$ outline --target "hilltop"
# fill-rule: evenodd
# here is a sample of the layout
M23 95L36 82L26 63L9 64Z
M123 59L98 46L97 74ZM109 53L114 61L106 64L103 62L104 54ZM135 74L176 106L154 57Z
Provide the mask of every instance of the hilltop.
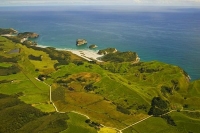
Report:
M199 132L200 122L200 102L200 80L190 82L188 75L182 68L172 65L157 61L143 62L139 61L135 63L137 56L136 52L116 52L108 54L102 57L103 62L93 61L88 61L81 57L76 55L69 51L59 50L52 47L43 48L25 43L17 42L11 37L0 37L0 111L0 117L2 121L0 132L47 132L51 129L57 132L88 132L92 133L101 132L121 132L126 133L141 132L145 133L152 132L172 132L176 133L187 132ZM5 113L11 113L13 117L8 117ZM17 49L20 49L16 52L10 52ZM38 123L43 123L41 124L38 128ZM17 121L17 124L11 125ZM13 108L16 112L12 112Z

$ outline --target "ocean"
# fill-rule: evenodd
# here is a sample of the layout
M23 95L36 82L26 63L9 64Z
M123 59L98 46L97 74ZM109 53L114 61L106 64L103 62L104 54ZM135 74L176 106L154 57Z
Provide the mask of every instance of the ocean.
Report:
M147 11L146 8L137 8L136 10L129 8L129 10L124 10L119 7L109 9L109 6L105 8L98 7L98 8L88 6L82 7L61 7L0 7L0 28L13 28L21 32L29 31L38 33L41 36L36 40L39 45L48 46L64 49L88 49L89 44L94 44L98 45L98 49L102 49L110 47L113 47L120 51L133 51L137 52L142 61L147 61L156 60L179 66L185 70L190 76L192 80L200 79L200 9L196 8L161 8L157 9L151 8ZM77 38L85 38L88 42L87 46L77 47L75 44Z

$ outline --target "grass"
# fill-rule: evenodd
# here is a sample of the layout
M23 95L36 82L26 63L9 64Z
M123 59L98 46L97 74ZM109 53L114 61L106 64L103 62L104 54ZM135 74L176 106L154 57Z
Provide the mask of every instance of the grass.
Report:
M54 100L54 97L52 97L55 103L59 110L64 111L73 111L70 108L74 110L88 115L93 119L104 124L106 124L109 126L116 126L123 127L126 125L120 122L127 120L129 117L129 115L124 114L116 110L116 104L127 107L130 106L135 103L140 104L146 103L147 104L136 92L122 84L105 76L105 75L110 73L104 70L100 70L102 71L101 75L105 77L103 78L99 78L97 74L89 72L85 72L88 68L83 66L79 66L83 69L85 69L84 73L79 73L73 74L73 70L75 67L70 68L72 64L70 64L68 69L65 67L66 72L62 72L62 68L57 72L53 74L52 73L52 77L62 77L61 79L64 81L69 82L66 80L70 79L71 80L67 85L73 88L75 90L73 91L66 91L65 89L65 97L66 97L64 101L61 101L61 99ZM85 92L84 87L87 83L91 83L89 82L97 82L93 85L100 89L95 90L95 92L91 93ZM77 77L81 79L80 80L84 79L84 81L76 81ZM101 117L102 120L97 119L97 116ZM69 74L66 79L65 76L66 74ZM124 100L128 100L128 104L127 104ZM131 122L131 120L129 121L130 123L134 121L133 118ZM105 97L109 101L104 100ZM69 72L66 70L71 70ZM53 94L56 89L54 89ZM122 92L123 89L123 94ZM63 96L58 96L61 97ZM111 119L113 120L108 120Z
M37 51L33 49L29 48L25 47L27 46L20 45L20 46L22 50L20 51L25 53L24 54L28 57L29 55L38 56L36 57L41 56L42 60L43 61L31 60L30 61L35 67L35 69L39 69L41 72L45 72L49 73L55 71L54 66L55 62L56 63L58 62L55 60L51 60L51 57L50 59L49 55L42 51Z
M147 133L151 132L162 133L178 133L199 132L200 128L200 119L199 117L193 118L187 115L183 112L171 112L170 115L176 124L178 126L172 126L167 124L165 120L159 117L152 117L142 122L127 129L122 132L125 133L140 133L138 132Z
M193 118L181 112L174 112L170 114L171 116L174 120L177 125L177 129L181 132L185 133L192 132L199 132L200 128L200 118Z
M90 127L86 122L85 124L85 120L87 120L87 118L78 114L74 113L70 112L72 113L67 114L69 115L69 120L67 120L68 126L67 130L62 131L61 133L73 133L71 132L78 133L97 133L97 131L92 127Z
M51 113L45 113L23 102L18 99L17 95L13 95L9 96L8 95L0 94L0 120L1 118L0 125L0 132L8 133L9 132L30 132L34 133L41 132L45 133L52 132L59 132L64 130L68 127L67 126L66 120L69 118L67 114Z
M159 133L179 133L176 128L167 124L162 118L158 117L152 117L150 118L127 129L122 132L125 133L156 133L154 132Z
M4 67L7 68L12 66L12 64L8 63L0 63L0 67Z
M54 112L55 110L55 108L51 105L53 104L45 103L41 103L39 104L32 104L32 106L42 111L43 112Z
M2 76L1 75L0 80L11 80L12 82L1 84L0 85L0 93L12 95L12 94L16 94L21 92L24 94L20 97L19 98L26 103L31 104L43 104L39 106L34 106L37 108L41 109L42 111L49 112L49 110L53 111L53 106L47 104L49 100L49 87L43 83L39 81L38 81L28 73L18 73L18 74L6 76ZM43 110L45 109L48 108L48 110L47 111Z
M150 102L153 97L161 94L159 87L163 84L171 85L171 79L178 78L182 83L183 75L178 67L174 67L163 63L155 62L151 62L149 63L144 63L141 65L150 69L164 69L161 72L147 73L149 80L145 81L142 79L135 77L134 76L133 81L129 80L128 76L130 73L117 73L113 73L105 69L105 70L96 65L85 63L81 66L77 66L71 62L69 65L60 67L60 69L54 73L51 74L51 78L52 76L51 82L56 82L52 80L55 79L60 78L64 80L68 74L67 79L72 79L74 80L66 85L73 87L75 92L65 91L65 102L55 101L60 110L65 111L71 111L73 110L81 112L88 115L93 119L108 126L119 127L125 127L126 124L131 124L143 118L146 116L141 114L147 113L150 106ZM83 89L88 80L84 75L86 75L89 73L96 73L102 76L100 77L102 78L93 84L98 88L91 94L87 94ZM115 110L117 105L119 105L125 108L130 108L131 112L136 115L131 117L131 118ZM182 101L183 97L176 92L171 97L170 95L169 99L173 104L182 105L183 103ZM138 70L141 66L139 66L128 68L131 65L127 63L122 63L121 66L116 66L118 70L119 69L130 69L131 72L138 72ZM79 76L87 81L79 82L75 80ZM143 105L147 108L144 110L138 110L138 107ZM101 95L103 99L107 100L98 101L97 95ZM162 75L162 77L155 79L156 75ZM94 78L90 76L90 80L96 81L92 79ZM166 73L170 73L172 75L166 75ZM99 117L104 120L96 119ZM169 71L166 69L170 67ZM115 65L111 66L115 67ZM120 123L116 121L120 121Z
M117 133L117 131L116 130L111 128L104 127L102 128L97 132L100 133Z
M1 43L0 48L3 48L3 50L4 51L0 52L2 54L8 54L6 53L14 49L19 48L17 47L19 46L14 44L13 46L13 42L9 40L4 37L1 37L0 35L0 42L1 40L0 45ZM17 55L15 54L9 54L12 56L13 55Z
M190 86L189 90L189 94L192 96L195 96L200 97L200 80L195 80L197 81L193 81Z

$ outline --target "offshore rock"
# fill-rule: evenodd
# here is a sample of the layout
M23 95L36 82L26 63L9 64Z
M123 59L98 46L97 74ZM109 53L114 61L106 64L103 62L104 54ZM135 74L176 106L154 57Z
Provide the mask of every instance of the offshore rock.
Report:
M93 44L89 46L90 49L94 49L98 47L97 45Z
M77 39L76 41L76 45L79 46L86 44L87 44L87 41L84 39Z

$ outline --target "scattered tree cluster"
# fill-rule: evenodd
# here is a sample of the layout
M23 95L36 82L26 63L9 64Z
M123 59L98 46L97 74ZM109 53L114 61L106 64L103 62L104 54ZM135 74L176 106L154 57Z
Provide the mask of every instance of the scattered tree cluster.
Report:
M18 65L14 64L10 67L1 67L0 65L0 76L4 76L8 75L15 74L21 71Z
M85 63L82 61L76 60L72 62L74 63L74 64L78 66L83 65Z
M167 101L164 100L159 97L154 97L152 100L151 107L148 113L149 115L158 116L162 116L160 115L164 114L168 112L168 106L169 106Z
M130 115L131 113L129 110L123 107L118 105L116 109L118 111L122 113Z
M137 56L136 52L132 52L128 51L129 52L119 52L111 53L107 54L100 59L104 61L117 62L131 62L136 60Z
M98 86L93 86L93 84L91 83L87 85L83 88L87 91L93 91L98 88L96 87Z
M90 126L95 128L96 129L100 129L102 127L101 124L98 123L90 120L90 119L85 120L85 122Z
M180 89L178 85L179 85L179 84L178 80L171 80L172 86L173 84L173 89L177 91Z
M42 61L42 60L41 56L42 58L41 54L40 56L35 56L31 54L30 56L29 54L28 58L31 60Z
M0 80L0 84L7 83L9 83L13 81L11 80Z
M171 116L167 115L164 115L160 117L164 119L167 121L168 125L169 124L173 126L177 126L176 125L174 121Z
M0 55L0 62L8 62L17 63L17 62L20 58L20 56L13 57L11 58L3 56Z
M30 47L36 50L42 51L48 54L51 59L53 60L57 60L59 62L55 64L54 67L57 68L57 66L62 65L66 65L70 63L71 62L72 62L70 54L66 51L59 51L52 47L43 48L39 47L31 46Z
M170 95L174 94L171 92L173 92L171 87L165 86L163 86L165 85L161 86L161 91L164 95L168 94L172 94Z
M156 72L161 71L164 69L162 68L152 68L142 67L137 70L141 73L152 73Z
M147 106L143 104L142 105L138 105L137 108L137 110L142 110L146 111L147 110Z

